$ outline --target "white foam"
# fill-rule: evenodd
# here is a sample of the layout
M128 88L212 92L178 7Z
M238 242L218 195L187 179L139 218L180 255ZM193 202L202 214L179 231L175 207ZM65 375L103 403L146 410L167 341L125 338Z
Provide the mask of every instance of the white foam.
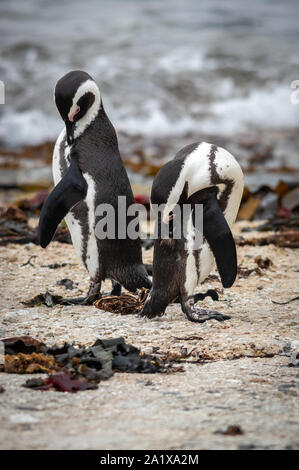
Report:
M61 129L61 119L49 116L38 110L34 110L19 112L15 112L10 110L3 113L0 117L0 140L4 142L6 145L15 147L27 145L36 145L44 142L48 140L55 140Z
M177 72L196 71L200 71L204 64L205 58L202 50L193 51L190 55L190 48L186 47L176 48L177 49L172 50L157 60L157 67L165 70L171 73Z
M236 90L231 80L225 79L222 84L215 89L215 98L210 104L198 102L194 102L190 108L170 116L166 105L163 109L163 100L159 102L152 99L147 101L136 113L136 109L126 113L114 110L116 128L131 135L139 134L151 137L183 136L188 133L214 135L226 137L251 130L267 129L288 129L297 127L299 123L299 105L291 104L290 97L292 91L288 83L272 85L264 88L252 90L245 96L236 96Z
M234 97L219 101L212 104L209 110L212 114L211 118L202 121L200 125L203 132L210 133L215 133L216 128L221 135L229 135L249 129L262 127L268 129L277 129L292 128L299 125L299 106L292 105L290 99L291 91L289 83L285 83L284 85L272 86L266 89L253 90L246 97Z
M113 123L118 131L122 131L131 135L142 135L148 137L180 137L190 133L194 135L203 135L232 136L249 130L270 129L291 129L299 126L299 105L291 104L290 97L292 91L288 83L281 84L251 91L247 96L233 96L237 93L230 81L225 80L223 85L215 90L215 100L209 104L195 101L188 109L177 107L175 112L170 113L167 104L167 100L162 99L159 101L152 98L145 100L142 104L137 101L133 103L124 102L120 106L109 110ZM58 115L45 113L40 110L17 112L4 106L3 113L0 117L0 140L11 146L33 145L56 139L61 127L61 121Z
M142 116L132 115L123 116L120 118L115 114L116 128L131 135L141 134L140 135L161 137L166 136L182 136L194 129L196 125L195 121L189 116L179 117L176 119L171 119L163 109L161 109L161 106L157 101L151 100L146 103L145 108L142 112Z

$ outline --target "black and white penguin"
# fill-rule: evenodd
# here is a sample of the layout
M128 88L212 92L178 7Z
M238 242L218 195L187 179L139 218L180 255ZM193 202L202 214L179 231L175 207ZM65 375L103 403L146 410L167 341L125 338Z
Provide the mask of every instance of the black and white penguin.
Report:
M242 170L233 156L225 149L203 142L186 146L158 172L154 180L151 193L151 205L165 205L160 217L156 222L159 236L154 242L153 275L153 285L142 311L141 315L151 318L163 314L168 304L178 298L183 311L191 321L202 322L211 319L223 320L230 317L208 310L204 310L194 306L195 302L205 295L194 293L195 288L206 279L216 262L223 286L230 287L234 282L237 272L237 260L235 243L230 229L236 218L244 187ZM161 237L162 224L173 224L173 212L176 205L180 207L190 203L191 212L187 222L185 235L178 239L172 236L165 239ZM194 204L202 204L202 244L194 248L194 230L201 227L195 227ZM169 233L173 235L173 226Z
M115 208L116 222L118 214L118 196L125 196L127 206L135 203L128 177L119 153L117 137L113 126L105 113L99 89L94 80L85 71L71 71L61 78L56 84L54 95L56 105L65 125L56 142L53 157L53 172L55 187L44 204L39 221L39 239L41 246L45 248L50 242L60 221L65 218L76 251L88 271L91 283L87 298L78 300L78 302L91 303L100 292L101 282L107 278L112 280L113 294L120 294L121 285L133 292L140 287L152 287L142 260L141 243L139 238L135 240L125 239L107 239L101 240L96 236L95 229L96 224L95 210L99 204L110 204ZM127 217L123 223L128 224L131 218Z

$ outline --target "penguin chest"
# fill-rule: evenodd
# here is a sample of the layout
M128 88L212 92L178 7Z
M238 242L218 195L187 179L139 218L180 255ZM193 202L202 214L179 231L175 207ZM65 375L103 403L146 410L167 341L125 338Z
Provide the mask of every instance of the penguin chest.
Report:
M98 241L96 237L95 230L95 214L96 206L95 208L96 192L96 183L90 174L86 173L83 176L87 182L88 186L88 189L85 201L86 213L87 218L86 229L84 233L84 237L85 251L84 255L85 257L85 264L88 270L89 274L92 279L96 279L99 271L99 258Z
M204 242L200 249L191 251L186 250L185 278L185 289L188 295L189 296L193 295L195 288L205 280L215 266L215 260L213 255L207 243Z
M204 240L196 239L196 234L192 219L192 215L190 215L187 225L187 230L186 234L185 247L186 260L185 269L185 289L188 295L189 296L193 295L195 288L204 281L214 267L215 262L214 257L207 242ZM198 246L195 246L195 243L202 243Z

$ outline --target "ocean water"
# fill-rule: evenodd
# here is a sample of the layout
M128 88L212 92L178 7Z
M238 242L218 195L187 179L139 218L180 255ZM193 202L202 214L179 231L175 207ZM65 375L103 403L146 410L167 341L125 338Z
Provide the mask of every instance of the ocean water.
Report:
M83 69L90 73L99 84L106 110L117 130L132 136L136 135L150 139L193 139L202 134L233 139L240 135L273 135L276 131L294 133L299 127L299 106L291 103L291 82L299 79L299 0L253 0L249 2L233 0L223 2L211 0L112 0L106 1L92 0L52 1L40 0L0 0L0 79L5 83L5 104L0 105L0 145L13 147L40 143L48 139L55 139L62 125L53 101L53 89L58 78L72 69Z

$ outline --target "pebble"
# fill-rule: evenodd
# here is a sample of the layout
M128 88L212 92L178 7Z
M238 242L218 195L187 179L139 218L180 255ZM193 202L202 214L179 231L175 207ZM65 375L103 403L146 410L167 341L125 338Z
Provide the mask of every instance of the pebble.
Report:
M19 319L19 315L15 312L9 312L5 314L4 314L2 318L7 321L11 323L14 323L18 321Z
M152 354L153 352L153 347L148 346L148 347L143 348L142 351L144 354Z
M35 424L39 422L40 421L39 419L28 414L13 414L15 415L10 415L9 419L12 423L17 424Z

